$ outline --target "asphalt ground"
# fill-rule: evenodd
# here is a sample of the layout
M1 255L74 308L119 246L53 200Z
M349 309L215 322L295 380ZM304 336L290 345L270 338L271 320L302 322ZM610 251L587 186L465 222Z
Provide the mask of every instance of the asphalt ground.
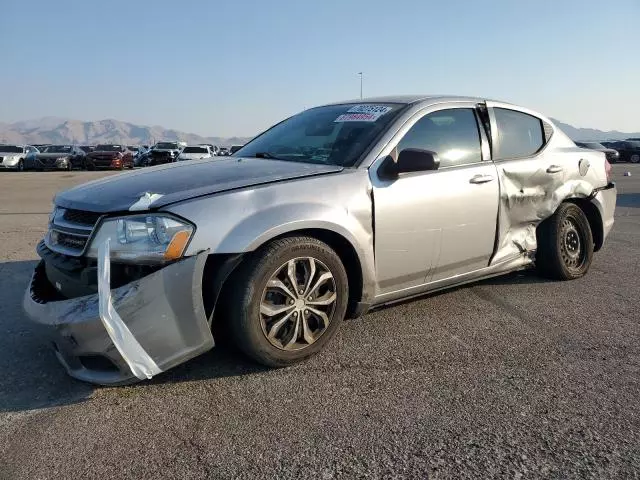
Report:
M0 479L163 478L316 478L639 478L640 472L640 165L614 165L619 194L615 228L584 279L560 283L539 279L532 273L513 274L376 311L360 319L346 322L323 355L289 369L264 370L222 346L149 382L121 388L96 388L68 378L37 329L27 321L20 305L36 258L34 247L44 234L54 192L105 174L89 172L60 173L0 173Z

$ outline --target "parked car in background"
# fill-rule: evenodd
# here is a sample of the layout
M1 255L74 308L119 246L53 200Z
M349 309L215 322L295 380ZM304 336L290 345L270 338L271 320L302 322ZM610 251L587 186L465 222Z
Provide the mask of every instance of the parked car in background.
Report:
M151 153L151 149L146 149L148 150L142 150L135 156L134 157L134 166L137 167L145 167L149 166L150 159Z
M210 146L206 145L196 145L192 146L186 146L177 157L177 161L196 160L205 159L210 158L214 156Z
M30 318L52 331L57 357L74 377L95 383L114 384L153 377L214 347L211 322L224 322L234 343L253 360L277 368L304 360L326 347L346 316L358 316L376 306L535 265L541 275L566 281L584 276L613 226L617 187L610 181L611 167L602 152L579 148L547 117L515 105L470 97L404 96L346 102L308 109L276 125L248 143L231 158L202 162L185 162L81 185L56 195L48 232L37 247L41 259L25 292L24 307Z
M244 146L240 145L232 145L229 150L229 154L232 155L242 148Z
M628 138L625 140L632 141L640 141L640 137L634 137L630 138Z
M25 160L25 170L71 170L74 168L83 168L86 155L84 151L77 146L73 145L49 145L33 155L29 155Z
M34 155L39 152L35 147L27 145L10 145L2 144L0 147L0 170L10 170L23 171L25 168L25 162L28 155Z
M618 151L620 161L635 163L640 163L640 141L633 141L625 140L623 141L611 141L601 142L605 147L613 149Z
M185 146L187 145L181 142L158 142L152 147L148 161L148 166L154 166L174 162L181 151Z
M614 149L606 147L600 143L596 142L582 142L576 141L575 143L580 147L598 151L605 153L607 160L611 163L615 163L619 161L619 153Z
M95 150L95 145L84 145L78 147L85 152L87 154Z
M229 154L229 149L226 147L220 147L219 150L218 155L223 156L228 156Z
M89 170L93 170L97 168L121 169L134 167L133 154L126 146L117 144L103 144L96 146L95 150L87 155L85 162L85 168Z

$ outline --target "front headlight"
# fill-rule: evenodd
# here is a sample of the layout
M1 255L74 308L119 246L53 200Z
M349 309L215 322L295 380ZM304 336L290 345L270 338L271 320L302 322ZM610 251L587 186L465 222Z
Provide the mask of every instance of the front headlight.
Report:
M160 263L179 259L183 254L194 230L192 225L168 215L156 214L136 215L104 220L92 241L88 253L89 257L97 258L99 246L109 238L110 240L111 258L123 261L150 263Z

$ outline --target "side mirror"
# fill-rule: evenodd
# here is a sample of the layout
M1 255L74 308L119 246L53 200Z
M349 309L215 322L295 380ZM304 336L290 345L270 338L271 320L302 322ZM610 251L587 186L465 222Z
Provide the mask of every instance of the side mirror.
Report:
M383 178L392 179L397 178L399 174L406 173L437 170L440 165L440 161L436 152L421 149L411 148L401 150L396 163L390 155L382 162L380 173Z

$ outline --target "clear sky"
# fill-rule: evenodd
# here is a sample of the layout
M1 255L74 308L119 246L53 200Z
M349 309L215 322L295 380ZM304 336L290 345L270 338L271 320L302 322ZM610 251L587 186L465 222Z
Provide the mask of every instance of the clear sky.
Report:
M359 97L359 71L364 72L364 96L406 93L444 93L481 96L522 104L576 126L640 132L640 0L391 0L148 0L0 0L0 121L14 121L52 115L89 121L110 118L146 125L157 125L205 135L252 135L288 115L317 104Z

